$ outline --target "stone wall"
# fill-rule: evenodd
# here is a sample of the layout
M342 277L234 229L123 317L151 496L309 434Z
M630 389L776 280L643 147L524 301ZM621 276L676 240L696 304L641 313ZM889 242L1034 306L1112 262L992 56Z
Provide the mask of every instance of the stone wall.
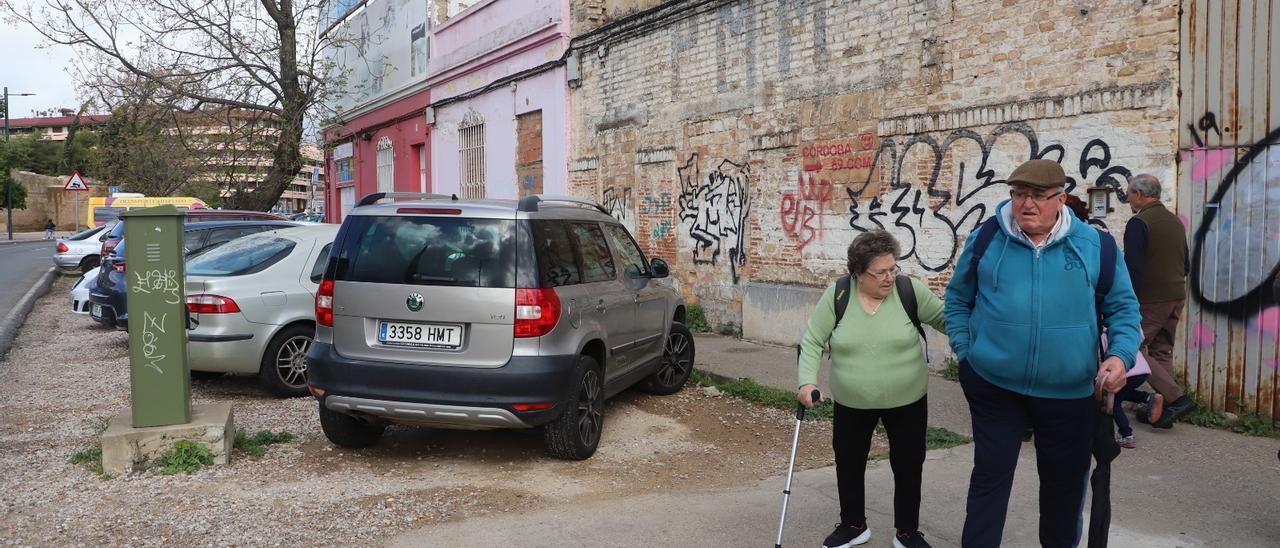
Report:
M67 177L59 176L49 176L16 170L11 173L12 178L27 188L26 209L14 209L13 214L14 231L43 231L46 219L53 219L59 232L75 230L76 224L76 201L79 200L79 228L84 229L89 196L105 196L106 189L86 178L91 190L87 192L71 192L63 190ZM5 213L0 208L0 216Z
M1101 222L1118 234L1129 214L1121 190L1130 175L1150 171L1167 183L1166 200L1173 202L1177 122L1178 6L1173 0L1062 3L1049 1L912 1L715 0L654 3L647 15L613 20L616 25L574 41L582 76L572 91L570 192L601 201L634 232L647 253L671 262L676 284L691 302L702 304L712 322L745 325L747 337L786 343L796 340L819 289L844 271L846 246L858 232L881 225L899 238L904 252L900 265L941 292L966 236L1008 193L1002 181L1017 164L1036 156L1060 161L1071 180L1070 192L1083 197L1090 186L1110 186L1113 212ZM788 318L781 329L773 318Z

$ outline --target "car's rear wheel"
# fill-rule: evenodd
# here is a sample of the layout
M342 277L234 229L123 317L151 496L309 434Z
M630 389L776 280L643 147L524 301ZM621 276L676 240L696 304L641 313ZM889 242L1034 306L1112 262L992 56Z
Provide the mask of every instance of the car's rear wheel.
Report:
M599 443L603 428L604 394L600 368L594 359L588 356L580 356L575 370L573 391L560 416L544 426L544 442L548 453L553 457L566 460L583 460L593 455Z
M98 268L100 265L100 257L97 255L90 255L83 258L82 259L79 264L79 269L82 274Z
M661 364L656 372L644 381L643 388L650 393L661 395L669 395L680 391L687 381L693 369L695 349L692 333L682 323L673 323L669 334L664 344L664 350Z
M264 353L260 366L259 377L263 388L275 395L283 397L296 397L308 395L306 371L306 355L314 336L315 328L307 325L293 325L284 329L274 337Z
M321 402L319 406L319 417L323 432L332 443L345 448L364 448L375 444L381 437L386 427L386 423L367 421L345 414L330 410Z

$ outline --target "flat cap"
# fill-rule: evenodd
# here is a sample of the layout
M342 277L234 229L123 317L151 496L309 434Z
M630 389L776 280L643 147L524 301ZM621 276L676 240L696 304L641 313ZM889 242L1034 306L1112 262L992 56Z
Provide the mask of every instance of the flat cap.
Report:
M1059 187L1066 185L1066 177L1063 169L1057 162L1046 159L1035 159L1025 162L1016 168L1008 178L1006 182L1011 185L1016 184L1021 184L1044 189Z

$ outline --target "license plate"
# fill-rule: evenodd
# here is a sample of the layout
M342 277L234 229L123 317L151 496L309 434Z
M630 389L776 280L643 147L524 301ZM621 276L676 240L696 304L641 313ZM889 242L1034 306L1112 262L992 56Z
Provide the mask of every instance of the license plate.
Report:
M91 314L95 317L103 317L103 309L101 305L96 303L92 305L92 309Z
M451 325L387 322L379 322L378 335L379 343L386 345L428 348L456 349L462 345L462 326Z

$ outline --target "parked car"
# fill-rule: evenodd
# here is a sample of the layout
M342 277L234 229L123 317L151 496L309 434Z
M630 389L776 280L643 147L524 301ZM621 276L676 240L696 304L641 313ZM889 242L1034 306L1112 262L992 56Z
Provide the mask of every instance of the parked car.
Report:
M106 225L99 227L94 227L58 241L56 245L53 260L57 267L64 270L78 270L83 273L98 267L100 260L100 243L96 238L107 229Z
M329 441L348 448L375 444L389 422L461 429L542 428L547 452L558 459L586 459L594 453L602 435L604 400L636 383L654 394L679 392L689 376L694 358L693 338L684 326L685 306L679 294L661 280L669 275L667 264L658 258L648 261L627 230L601 206L577 199L532 196L519 200L458 200L439 196L425 201L369 205L398 194L370 194L343 221L316 297L317 334L308 354L308 383L318 401L320 424Z
M95 286L99 270L95 268L85 272L73 287L70 293L73 313L89 315L91 306L89 295L90 289Z
M125 257L126 243L121 239L110 255L104 255L96 283L90 290L90 315L96 322L127 330L127 307L125 277L127 267ZM184 227L184 252L188 256L243 236L264 231L297 226L295 222L264 220L260 221L229 221L186 223Z
M185 210L184 223L247 221L265 221L269 220L284 221L283 217L271 213L252 211L199 209ZM117 222L115 226L108 232L104 232L100 238L101 243L100 257L106 258L124 236L124 223Z
M244 374L257 374L263 387L271 393L281 396L302 396L307 394L305 356L315 333L314 298L332 244L339 227L335 225L317 225L269 231L243 237L192 257L186 267L186 301L194 329L188 333L188 360L192 371Z

